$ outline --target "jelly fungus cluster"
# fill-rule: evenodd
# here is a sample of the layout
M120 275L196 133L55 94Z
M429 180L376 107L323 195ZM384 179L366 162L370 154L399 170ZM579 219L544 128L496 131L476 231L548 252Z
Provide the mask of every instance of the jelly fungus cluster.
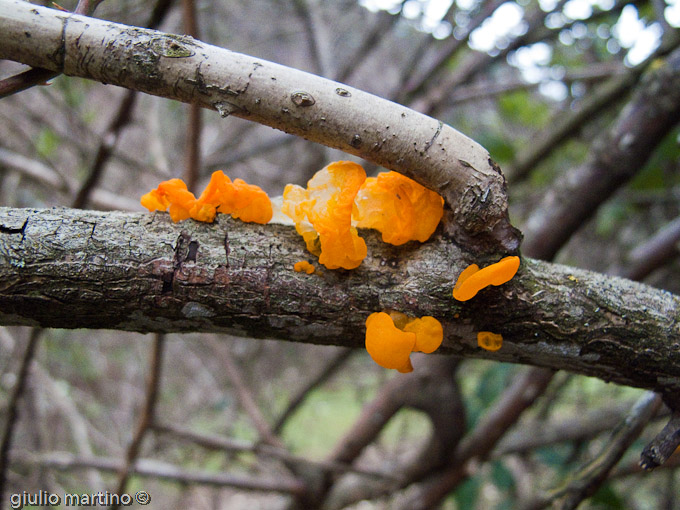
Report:
M353 269L359 266L367 254L365 242L358 235L356 228L371 228L381 232L383 241L395 245L401 245L412 240L424 242L433 234L443 215L443 197L397 172L384 172L373 178L367 178L361 165L347 161L340 161L330 164L315 174L308 184L307 189L291 184L286 186L283 197L282 212L295 221L297 231L303 237L309 251L319 257L319 262L330 269L342 268Z
M363 168L358 164L347 161L341 161L330 164L313 176L308 182L307 189L289 183L285 188L283 196L282 212L291 218L295 223L297 232L302 236L309 251L319 257L319 262L329 269L353 269L359 266L367 254L367 248L363 239L359 237L356 228L351 225L351 215L355 197L366 178Z
M212 174L210 182L198 199L188 189L185 183L180 179L172 179L160 183L158 187L141 197L141 204L150 211L164 211L168 209L172 220L176 222L189 218L204 222L213 222L217 212L228 214L245 222L253 222L263 224L267 223L272 217L272 207L270 199L264 191L257 186L248 184L240 179L236 179L232 182L222 171L217 171Z
M366 321L366 349L373 360L379 365L385 368L395 369L403 373L411 372L413 368L410 361L410 353L415 352L432 353L441 345L443 338L443 329L440 322L433 317L411 318L403 314L396 312L389 314L385 312L377 312L371 314Z

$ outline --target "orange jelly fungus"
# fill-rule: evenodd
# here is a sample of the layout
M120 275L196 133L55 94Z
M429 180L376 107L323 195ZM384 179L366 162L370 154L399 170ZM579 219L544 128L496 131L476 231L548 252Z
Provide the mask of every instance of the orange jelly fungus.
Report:
M299 261L294 264L294 270L297 272L304 272L308 274L310 274L314 273L315 269L313 265L306 261Z
M406 332L412 332L416 334L416 343L414 347L413 352L431 353L438 349L443 340L443 328L440 322L432 316L425 316L423 317L414 319L407 323L403 329Z
M172 221L177 222L191 217L197 221L212 222L217 212L225 213L246 222L266 223L272 218L272 208L270 199L264 191L257 186L248 184L240 179L236 179L232 182L222 171L217 171L212 174L210 182L198 199L187 188L186 184L180 179L173 179L161 182L157 188L141 197L141 204L150 211L160 210L165 211L168 207Z
M359 237L356 229L350 224L354 199L365 178L365 172L360 165L347 161L339 161L328 165L317 173L309 180L307 189L291 184L286 186L283 196L282 212L294 220L297 232L303 237L309 251L319 257L319 262L329 269L353 269L359 266L368 253L364 240Z
M477 340L478 346L486 350L491 351L495 351L499 350L502 346L503 339L501 334L498 334L486 331L480 331L477 335Z
M410 360L410 355L416 343L416 333L402 331L396 327L390 316L383 312L370 314L366 321L366 349L373 360L382 367L390 369L396 369L400 372L407 373L413 370Z
M412 319L398 312L387 313L383 312L378 312L370 315L366 321L366 348L369 354L376 363L385 368L395 369L403 373L411 372L413 368L410 361L410 352L419 352L430 353L434 351L441 345L443 338L443 329L439 321L429 316Z
M497 263L488 266L480 270L476 264L469 265L460 275L453 290L453 297L460 301L466 301L472 298L482 289L490 285L498 286L505 283L514 277L520 265L520 259L516 256L510 256L502 259Z
M431 236L442 218L444 201L441 196L407 177L395 172L384 172L375 177L367 178L357 195L353 215L356 227L377 229L381 232L383 241L395 245L401 245L412 240L424 242Z

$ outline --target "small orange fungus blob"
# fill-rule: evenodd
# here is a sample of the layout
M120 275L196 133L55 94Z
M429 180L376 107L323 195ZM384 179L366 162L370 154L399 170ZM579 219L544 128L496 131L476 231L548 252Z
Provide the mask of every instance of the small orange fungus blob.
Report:
M372 228L380 231L384 242L395 245L401 245L412 240L424 242L431 236L442 218L444 201L441 196L398 172L382 172L376 177L367 178L357 195L353 215L356 226L360 228Z
M476 264L469 265L460 275L453 289L453 297L460 301L466 301L472 298L482 289L490 285L498 286L505 283L514 277L520 265L520 259L516 256L510 256L502 259L497 263L488 266L480 270Z
M297 272L304 272L308 274L310 274L314 273L315 269L313 265L306 261L299 261L294 264L294 270Z
M480 331L477 335L477 340L478 346L486 350L491 351L495 351L499 350L502 346L503 339L501 334L498 334L486 331Z
M440 323L434 317L411 318L399 312L378 312L370 315L366 322L366 348L369 354L376 363L385 368L396 369L404 374L413 370L410 360L410 352L417 352L431 353L441 345L443 338L443 329Z
M416 334L416 343L412 352L418 352L431 353L438 349L443 340L443 328L440 322L432 316L425 316L423 317L414 319L408 322L403 329L405 332L412 332Z
M378 312L370 315L366 321L366 349L373 360L379 365L385 368L396 369L400 372L407 373L413 370L410 360L410 355L416 343L416 337L415 333L401 331L397 328L389 315L383 312Z
M350 224L354 199L365 178L365 172L361 166L349 161L339 161L328 165L314 175L308 182L307 189L291 184L286 186L283 196L282 212L295 221L297 231L303 238L309 251L319 257L319 262L329 269L353 269L359 266L368 253L364 240L359 237L356 229Z
M173 179L161 182L157 188L141 197L141 204L150 211L160 210L164 211L169 208L171 218L175 223L190 217L198 221L213 222L217 212L225 213L246 222L267 223L272 217L272 208L270 199L261 188L245 183L242 179L237 179L233 182L221 171L217 171L212 174L210 182L198 199L187 188L186 184L180 179Z

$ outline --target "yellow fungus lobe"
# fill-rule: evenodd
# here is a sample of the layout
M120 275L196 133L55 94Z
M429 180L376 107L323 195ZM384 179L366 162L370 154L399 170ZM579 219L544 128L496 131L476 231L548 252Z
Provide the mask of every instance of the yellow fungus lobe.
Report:
M306 261L299 261L294 264L294 270L297 272L304 272L308 274L310 274L314 273L315 269L313 265Z
M354 199L365 178L365 172L360 165L347 161L339 161L328 165L313 176L306 189L299 186L290 184L286 186L283 196L282 212L295 221L297 231L303 238L309 251L319 257L319 262L329 269L353 269L359 266L367 254L366 244L358 235L356 228L352 227L351 220Z
M514 277L520 265L520 259L516 256L510 256L502 259L498 262L481 269L475 264L468 266L460 275L453 289L453 297L460 301L466 301L472 298L482 289L490 285L498 286L505 283Z
M385 368L398 370L403 373L411 372L413 368L410 361L410 355L416 343L416 333L405 332L398 329L388 314L383 312L370 314L366 321L366 349L373 360L379 365Z
M212 174L210 182L198 199L187 188L186 184L180 179L173 179L161 182L157 188L142 196L139 202L150 211L160 210L164 211L169 208L171 218L175 223L190 217L198 221L213 222L217 212L225 213L246 222L267 223L271 218L273 213L270 199L262 189L238 179L232 182L222 171L217 171Z
M486 350L491 351L497 351L502 347L502 343L503 339L501 334L498 334L486 331L480 331L477 335L477 340L478 346Z
M382 367L396 369L402 372L409 372L413 370L409 357L411 352L420 352L429 353L433 352L441 345L443 338L443 329L440 323L434 317L411 318L399 312L378 312L370 315L366 322L366 348L372 359Z
M356 197L353 214L354 224L360 228L372 228L380 231L384 242L396 245L401 245L412 240L424 242L431 236L442 218L444 201L441 196L407 177L395 172L383 172L374 178L367 178Z
M443 328L440 322L432 316L426 316L411 320L404 326L403 330L407 332L412 332L416 334L416 343L412 352L418 352L431 353L438 349L443 340Z

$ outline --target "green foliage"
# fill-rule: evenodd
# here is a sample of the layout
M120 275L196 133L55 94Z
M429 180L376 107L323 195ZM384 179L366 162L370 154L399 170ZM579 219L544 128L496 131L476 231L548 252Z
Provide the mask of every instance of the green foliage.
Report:
M509 491L515 488L514 478L509 470L505 466L501 461L498 460L492 463L492 472L491 477L494 484L497 488L505 491Z
M622 510L627 508L623 498L616 493L610 484L605 484L591 497L590 502L595 510Z
M357 398L356 389L349 385L343 385L335 388L320 388L311 393L302 407L288 421L283 430L282 437L291 450L311 458L321 458L328 453L330 447L336 443L353 424L361 411L362 401Z
M631 216L634 211L634 207L629 202L618 200L613 200L606 203L598 210L596 218L596 231L599 236L604 237L609 237L613 235L615 231L619 229L622 224Z
M677 171L677 166L669 163L680 161L680 128L676 128L666 136L656 149L644 167L629 184L630 189L638 191L659 190L668 189L680 184L680 172Z
M481 416L506 388L512 374L516 372L516 367L506 363L480 362L467 362L462 372L466 374L461 381L468 420L468 429L473 429Z
M50 128L46 127L41 129L35 141L35 146L36 150L41 157L47 159L54 155L56 149L60 146L61 142L60 136Z
M464 510L475 508L476 503L479 496L481 485L481 481L478 477L465 480L455 492L452 498L456 503L457 509Z
M550 110L546 103L537 99L537 95L525 90L518 90L503 95L498 99L499 113L511 122L516 122L528 127L538 128L546 123L550 116Z

